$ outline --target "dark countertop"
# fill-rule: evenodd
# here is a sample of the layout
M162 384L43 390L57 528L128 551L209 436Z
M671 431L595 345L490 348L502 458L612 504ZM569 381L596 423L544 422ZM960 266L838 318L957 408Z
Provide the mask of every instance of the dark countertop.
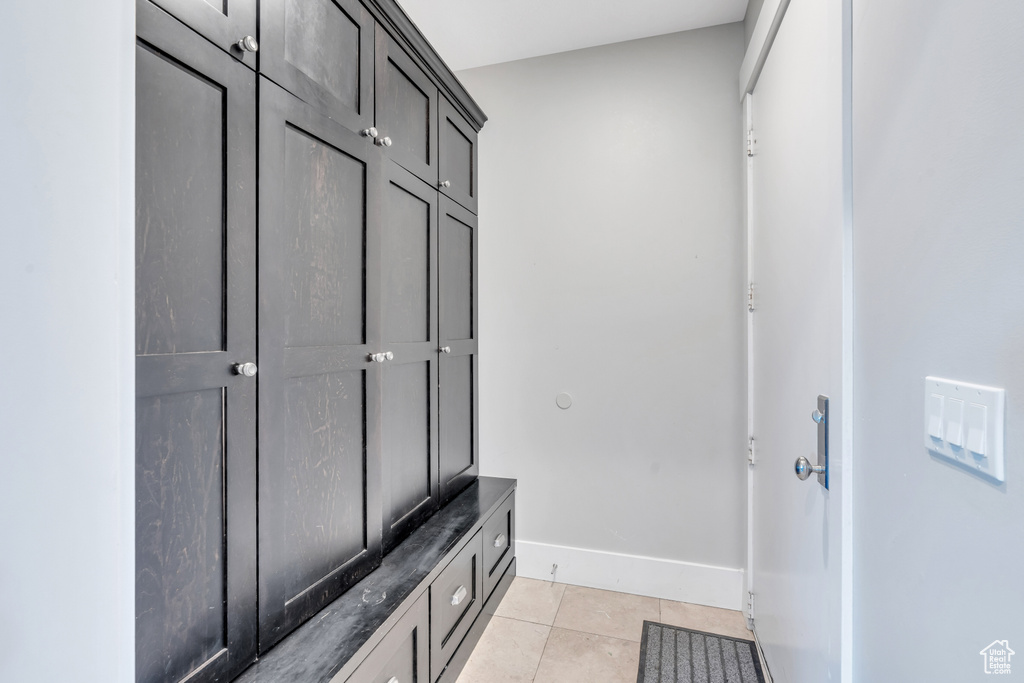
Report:
M347 677L465 543L516 486L516 480L480 476L476 481L427 521L383 559L381 566L285 638L236 679L234 683L327 683L340 673Z

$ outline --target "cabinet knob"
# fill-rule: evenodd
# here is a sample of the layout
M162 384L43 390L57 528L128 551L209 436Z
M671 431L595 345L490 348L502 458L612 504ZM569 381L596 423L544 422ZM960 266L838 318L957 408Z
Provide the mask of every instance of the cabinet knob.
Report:
M467 591L465 586L460 586L451 597L451 606L458 606L467 595Z
M259 47L257 40L252 36L247 35L236 43L236 46L242 51L255 53L258 51Z
M377 363L383 363L386 359L385 353L374 353L370 355L370 360Z
M444 188L448 188L451 186L451 182L449 180L445 180L439 183L439 187Z
M812 465L806 458L801 456L796 462L794 468L797 477L802 481L808 479L812 473L815 474L821 474L825 472L825 467L823 466Z
M361 136L366 137L377 138L378 134L378 130L374 127L369 127L361 131Z
M389 361L394 360L394 353L389 351L384 353L385 359Z
M503 547L506 543L507 539L505 534L499 534L496 538L493 545L494 548L499 548Z
M392 141L390 137L377 137L375 140L375 144L382 147L388 147L392 146Z
M439 349L442 353L446 354L450 354L451 352L451 347L449 346L444 346Z
M232 367L235 374L251 378L257 374L258 369L256 364L251 362L247 362L243 363L237 363Z
M393 677L390 678L387 683L400 683L399 679L398 678L393 676Z

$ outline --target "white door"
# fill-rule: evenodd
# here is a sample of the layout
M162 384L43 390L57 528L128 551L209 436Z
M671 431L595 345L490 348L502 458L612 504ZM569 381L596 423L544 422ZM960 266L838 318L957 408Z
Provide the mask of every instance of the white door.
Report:
M849 576L848 533L844 548L844 498L850 478L844 475L844 422L849 384L844 381L847 298L844 294L845 215L844 208L844 17L842 0L792 0L788 6L749 99L749 116L756 141L750 167L750 275L753 288L751 379L752 434L754 438L751 575L755 630L775 683L822 683L849 679ZM813 475L801 481L793 469L801 455L813 465L818 463L818 427L812 416L821 394L829 397L829 490Z

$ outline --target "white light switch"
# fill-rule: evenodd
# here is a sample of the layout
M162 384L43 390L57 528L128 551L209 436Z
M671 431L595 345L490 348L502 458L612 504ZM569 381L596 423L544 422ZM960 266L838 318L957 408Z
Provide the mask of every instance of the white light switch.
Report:
M945 440L952 446L956 448L963 448L963 442L964 400L950 398L948 402L947 417L945 432Z
M1000 481L1005 481L1004 462L1004 441L1005 390L933 377L927 377L925 389L925 446L937 455L957 463L966 468Z
M938 441L943 441L943 436L944 398L941 394L931 393L928 398L926 412L926 418L928 421L928 435Z

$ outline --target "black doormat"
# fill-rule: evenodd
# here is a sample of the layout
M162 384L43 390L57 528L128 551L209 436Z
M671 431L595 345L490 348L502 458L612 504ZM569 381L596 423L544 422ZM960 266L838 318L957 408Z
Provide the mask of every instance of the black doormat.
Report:
M727 637L653 622L644 621L637 683L765 683L755 643L752 641Z

